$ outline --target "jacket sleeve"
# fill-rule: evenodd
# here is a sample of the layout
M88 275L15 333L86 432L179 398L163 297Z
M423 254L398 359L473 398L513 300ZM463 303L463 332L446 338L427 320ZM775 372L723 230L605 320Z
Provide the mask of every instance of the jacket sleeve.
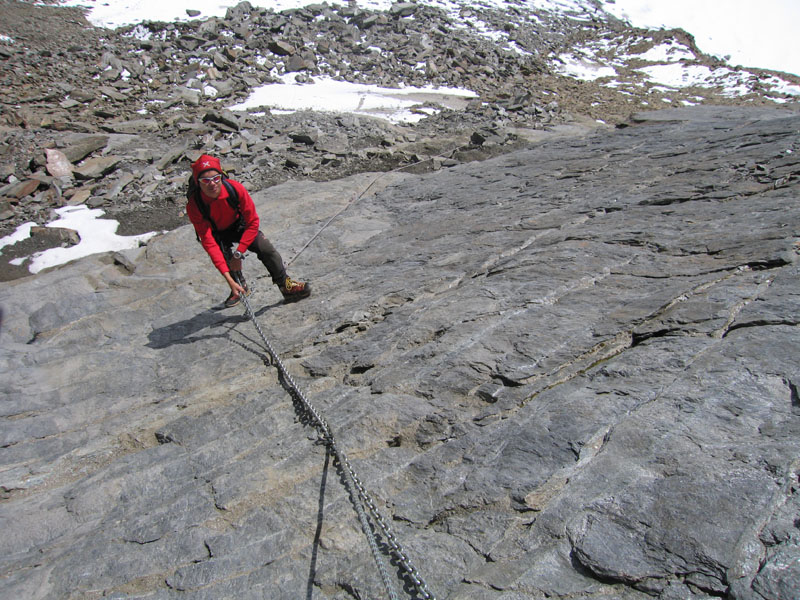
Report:
M194 227L203 247L206 251L215 267L223 274L230 270L219 245L213 236L213 231L208 221L202 216L193 199L189 199L187 203L186 210L188 216Z
M245 187L236 181L230 181L236 188L239 198L239 205L241 214L245 224L245 230L236 249L244 253L255 240L259 232L260 220L253 201Z

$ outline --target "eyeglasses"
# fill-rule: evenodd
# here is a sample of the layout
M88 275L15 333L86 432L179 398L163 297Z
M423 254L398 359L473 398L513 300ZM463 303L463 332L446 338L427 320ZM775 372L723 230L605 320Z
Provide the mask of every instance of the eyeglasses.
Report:
M219 182L220 182L222 176L220 175L214 175L216 176L203 177L199 178L199 182L206 184L215 184Z

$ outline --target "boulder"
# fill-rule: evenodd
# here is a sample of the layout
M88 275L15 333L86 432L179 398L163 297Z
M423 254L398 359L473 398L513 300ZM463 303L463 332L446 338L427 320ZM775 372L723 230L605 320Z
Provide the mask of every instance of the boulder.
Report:
M199 106L202 94L200 91L193 89L189 89L184 87L180 87L176 89L177 94L177 98L181 101L189 105L195 106Z
M279 56L290 56L296 53L296 49L293 45L283 41L279 40L275 40L268 44L268 49L273 53Z
M153 119L135 119L127 121L107 122L102 126L104 130L115 133L134 135L157 131L160 126L157 120Z
M392 16L400 18L401 17L407 17L413 15L417 11L418 7L417 3L403 2L399 2L391 5L389 9L389 12Z
M234 131L239 130L240 126L237 116L231 110L225 110L219 111L213 110L207 112L203 117L203 122L210 122L218 125L222 125Z
M48 247L63 246L71 246L80 243L81 239L77 231L69 228L51 227L33 226L30 231L31 236L35 239L36 243L42 243Z
M13 218L16 214L16 211L14 209L14 204L7 198L0 196L0 221L6 221Z
M110 86L102 86L98 88L99 92L113 100L121 102L126 100L126 96L122 93L116 89Z

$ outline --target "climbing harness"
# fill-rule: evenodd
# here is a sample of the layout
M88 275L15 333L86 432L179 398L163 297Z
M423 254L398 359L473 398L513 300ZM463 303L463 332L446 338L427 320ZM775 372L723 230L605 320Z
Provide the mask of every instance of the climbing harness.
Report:
M386 543L407 577L412 582L420 597L426 600L436 600L417 570L411 562L390 527L380 513L374 501L357 476L352 466L343 451L338 448L333 433L324 417L319 413L299 388L259 326L247 296L242 294L246 315L253 323L270 357L272 364L277 368L291 395L301 403L305 412L313 418L313 423L340 467L342 477L364 533L367 538L373 557L390 600L398 600L387 569L378 546L378 531L373 531L367 513L364 509L365 504L374 522L382 533Z

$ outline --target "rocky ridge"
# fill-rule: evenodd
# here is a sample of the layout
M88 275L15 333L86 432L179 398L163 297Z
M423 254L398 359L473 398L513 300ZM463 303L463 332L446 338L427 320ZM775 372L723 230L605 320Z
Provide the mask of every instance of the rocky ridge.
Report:
M4 135L0 158L0 234L7 234L23 222L49 223L55 207L81 204L102 209L121 223L119 232L124 235L171 229L184 223L182 192L188 163L204 150L220 155L229 170L254 191L291 179L329 180L359 172L403 168L424 171L496 155L525 145L539 133L567 124L621 124L645 103L658 107L690 100L727 104L769 104L769 94L763 91L731 99L720 89L670 90L643 82L632 68L645 63L634 57L619 72L635 85L617 89L558 75L552 58L594 39L641 52L671 39L690 47L698 64L717 65L719 61L696 50L692 38L682 31L641 32L607 16L523 10L510 4L506 12L481 7L461 8L460 19L479 18L507 36L500 43L438 8L412 3L397 3L387 12L367 11L356 6L319 4L281 12L252 7L247 1L229 9L225 18L197 18L183 23L145 23L113 31L91 27L78 9L2 0L6 41L0 43L0 119ZM266 109L246 112L228 110L258 86L276 80L287 72L304 81L323 76L390 87L435 85L470 89L480 96L459 110L420 105L419 110L431 115L414 124L395 124L369 117L311 112L278 115ZM37 239L3 249L2 279L25 275L26 271L7 262L49 245L66 243L62 234L41 230Z

